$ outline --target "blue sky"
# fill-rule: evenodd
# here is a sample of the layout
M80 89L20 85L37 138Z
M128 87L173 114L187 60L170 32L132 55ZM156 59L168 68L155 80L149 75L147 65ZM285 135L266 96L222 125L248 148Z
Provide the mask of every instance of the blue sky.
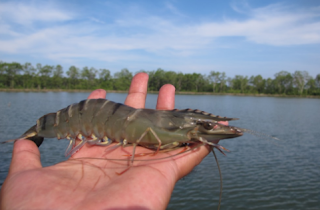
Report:
M53 65L63 65L65 73L72 64L82 69L84 66L109 69L113 74L123 68L127 68L134 73L140 70L152 71L158 68L186 73L198 73L207 74L211 71L226 72L226 76L243 75L249 76L261 74L265 78L269 77L274 78L274 74L282 70L288 71L292 73L297 70L306 70L313 77L320 73L320 2L316 0L258 1L243 1L183 0L151 1L147 0L127 1L88 1L84 0L54 1L0 0L0 60L7 62L15 61L20 63L31 62L34 66L38 63Z

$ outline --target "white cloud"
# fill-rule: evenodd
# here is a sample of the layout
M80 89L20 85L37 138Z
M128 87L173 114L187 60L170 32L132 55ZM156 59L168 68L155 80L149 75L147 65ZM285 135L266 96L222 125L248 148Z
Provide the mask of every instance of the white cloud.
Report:
M8 2L4 3L0 3L0 12L2 21L7 21L23 25L29 25L33 23L38 21L43 22L47 22L64 21L69 20L73 17L70 12L67 13L55 7L49 3L45 4L45 5L40 3L36 4L29 4L13 2Z
M1 26L0 32L3 36L0 41L0 52L15 54L15 53L40 55L52 59L64 59L68 60L86 58L101 60L114 61L123 59L132 60L145 57L144 55L134 55L134 51L139 50L161 56L176 56L180 57L189 56L200 51L206 51L219 46L215 44L214 40L221 37L244 37L248 42L276 46L311 44L320 44L320 8L314 8L310 11L300 10L287 10L282 5L276 4L261 8L253 9L246 7L246 13L250 14L246 20L226 19L218 22L211 21L188 24L175 23L172 19L150 15L138 17L136 13L128 13L124 16L114 17L113 22L107 21L90 16L88 18L76 19L80 14L62 11L58 6L46 5L28 5L21 3L16 4L10 3L0 3L0 14ZM178 18L183 16L171 3L165 6L175 13L179 13ZM33 26L28 30L21 31L19 27L14 27L14 24ZM37 22L49 23L48 25L44 24L40 27L36 27ZM242 12L237 7L236 11Z
M169 10L175 15L182 17L186 17L186 15L185 15L178 10L174 5L168 2L166 2L165 5L168 10Z
M277 46L286 45L315 44L320 43L320 21L315 19L320 17L320 10L315 8L313 12L307 11L291 11L293 12L283 11L281 5L273 5L262 8L255 9L251 11L251 17L247 20L242 21L234 20L228 20L218 23L214 22L204 23L196 27L196 30L199 36L212 37L210 38L229 36L240 36L246 38L247 40L255 43L273 45Z

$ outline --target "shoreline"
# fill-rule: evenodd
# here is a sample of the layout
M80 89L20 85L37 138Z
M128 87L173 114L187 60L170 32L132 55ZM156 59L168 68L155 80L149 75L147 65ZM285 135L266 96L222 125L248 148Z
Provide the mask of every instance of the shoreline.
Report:
M177 96L178 95L210 95L231 96L244 96L265 97L272 97L301 98L320 98L320 96L308 95L291 95L271 94L259 94L231 93L221 93L201 92L192 92L176 91ZM90 90L76 89L0 89L0 92L91 92L95 89ZM112 93L126 93L129 91L111 90L106 90L107 92ZM158 94L159 91L148 91L148 93L154 94Z

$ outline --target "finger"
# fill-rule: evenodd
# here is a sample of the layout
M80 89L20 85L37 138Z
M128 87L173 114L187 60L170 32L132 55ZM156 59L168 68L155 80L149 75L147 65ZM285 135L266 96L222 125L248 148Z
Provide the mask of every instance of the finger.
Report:
M12 156L12 158L10 166L9 173L15 173L27 170L37 169L42 167L40 160L40 153L38 148L35 143L29 140L23 139L22 139L15 142L14 145Z
M98 89L96 90L95 90L92 92L91 93L88 97L88 99L92 99L105 98L106 96L106 91L102 89Z
M170 84L165 84L167 85L164 85L160 88L158 97L156 109L165 110L170 110L174 108L175 104L175 88L174 86Z
M202 160L210 153L211 149L210 147L206 146L202 146L198 148L198 150L191 153L185 156L185 158L178 159L177 161L178 171L177 176L177 180L178 180L185 176L192 171L194 167L201 163ZM219 121L218 123L225 125L228 125L228 121ZM211 142L217 144L219 143L219 140L215 140Z
M182 158L178 158L176 161L177 167L178 167L176 180L178 180L190 173L194 168L195 166L199 165L206 156L210 153L210 149L208 147L204 146L201 146L198 148L186 155Z
M179 170L178 179L179 179L190 173L193 168L197 165L200 164L203 159L210 153L211 149L208 149L208 147L200 147L199 150L185 157L187 158L182 161L186 161L184 163L178 164L179 168ZM219 121L218 123L225 125L228 125L228 121ZM210 142L217 144L219 143L219 140L215 140ZM187 163L189 164L186 164Z
M149 74L143 73L137 73L133 78L130 86L128 95L125 101L125 104L132 107L137 108L144 108L145 106L145 101L147 93L148 75Z
M230 123L227 121L219 121L218 123L220 124L227 125ZM211 142L213 143L218 144L220 140L215 140L213 141Z
M218 123L220 124L227 125L229 124L228 121L219 121Z

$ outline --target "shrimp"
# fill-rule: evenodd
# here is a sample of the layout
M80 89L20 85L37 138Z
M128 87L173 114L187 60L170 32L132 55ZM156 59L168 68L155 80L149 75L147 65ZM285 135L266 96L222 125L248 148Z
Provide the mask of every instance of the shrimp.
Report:
M217 116L203 111L190 109L178 110L170 110L136 109L120 103L116 103L106 99L88 99L69 106L54 113L50 113L43 116L38 119L36 125L33 126L17 139L25 138L35 142L40 147L44 138L70 139L70 143L65 153L66 156L74 154L77 151L86 143L105 146L115 142L124 146L128 144L133 144L132 162L133 161L135 149L137 145L158 151L166 149L173 149L184 145L190 143L200 142L217 148L220 151L229 151L221 145L213 143L213 141L223 139L238 137L243 135L243 129L232 126L221 125L218 121L229 121L238 119ZM77 140L81 141L76 145Z

